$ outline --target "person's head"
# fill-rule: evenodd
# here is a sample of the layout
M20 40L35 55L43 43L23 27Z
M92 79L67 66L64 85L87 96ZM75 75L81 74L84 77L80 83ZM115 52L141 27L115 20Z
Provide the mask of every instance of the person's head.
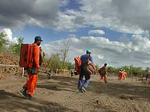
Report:
M42 41L41 36L36 36L35 39L34 43L36 43L39 47L40 45L43 40Z
M89 55L91 54L91 50L87 49L89 50L86 50L86 54L90 54Z
M107 63L105 63L104 66L107 66Z

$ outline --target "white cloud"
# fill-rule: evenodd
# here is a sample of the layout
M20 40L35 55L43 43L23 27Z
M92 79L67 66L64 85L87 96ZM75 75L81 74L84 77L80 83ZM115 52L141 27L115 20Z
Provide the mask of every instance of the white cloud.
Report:
M60 0L60 4L61 8L62 6L66 6L68 4L69 0Z
M140 35L133 35L132 38L133 43L132 41L133 44L133 48L135 51L139 51L146 52L150 53L150 49L149 51L150 47L150 43L149 38L145 37L143 37Z
M2 0L0 2L0 25L4 27L15 28L20 29L18 28L22 28L27 24L34 25L42 27L51 28L55 28L54 23L55 22L57 22L57 20L59 9L59 5L62 3L62 5L65 1L60 3L60 1L58 0L43 0L45 1L37 0L16 0L12 2L11 0L4 1Z
M102 30L91 30L90 29L89 34L101 34L102 35L106 33Z
M150 41L147 37L143 37L140 35L133 35L131 41L130 41L127 43L120 42L114 41L110 41L109 39L102 37L95 37L91 36L87 37L80 37L79 39L75 38L70 38L69 37L71 46L70 45L69 51L67 56L67 60L73 63L74 61L74 57L83 55L84 53L85 55L86 50L89 49L92 51L92 54L95 64L101 66L105 63L108 63L108 66L111 65L115 67L125 66L125 65L129 66L130 65L137 66L146 67L150 65L150 50L149 52L150 46ZM50 56L50 53L53 53L60 52L60 47L63 41L64 40L60 40L58 41L54 41L47 44L45 44L42 46L44 51Z
M59 30L68 30L69 28L69 30L74 28L74 23L72 22L74 18L75 20L75 16L73 15L67 15L60 12L61 13L58 13L59 18L58 19L57 21L59 21L55 23L56 29Z
M93 0L81 0L77 0L76 3L79 4L79 9L69 9L72 7L67 8L67 6L70 1L68 0L43 0L45 1L37 0L22 0L18 1L10 2L11 0L4 1L2 0L0 2L0 25L4 27L14 28L23 28L26 24L30 25L34 25L42 27L51 28L57 30L62 30L77 31L78 28L86 27L91 26L98 28L104 27L109 29L124 33L139 34L149 34L150 28L149 22L150 20L150 14L147 12L150 12L150 6L149 8L150 1L148 0L143 0L145 1L139 0ZM12 9L15 7L14 11ZM60 9L63 8L63 11Z
M129 43L130 41L130 39L127 34L121 34L121 35L118 40L121 42L125 43Z
M11 29L4 29L0 30L0 32L1 32L5 35L7 36L3 37L5 40L8 40L9 44L14 44L18 43L18 39L17 41L18 38L14 37L12 37L12 33Z
M100 55L98 55L99 60L100 59L103 59L104 57Z
M71 10L67 10L67 11L63 13L64 12L58 12L58 17L56 22L54 22L54 27L55 25L54 29L56 30L60 30L58 31L63 30L68 30L70 32L75 32L78 28L82 28L86 26L83 24L85 21L84 17L82 16L81 16L80 12L75 11Z
M75 17L82 17L80 24L80 26L73 27L77 24L75 21L76 20L72 20L73 25L72 28L85 27L90 26L90 25L95 27L98 28L104 27L113 30L124 33L139 34L149 34L150 28L149 22L150 20L150 15L146 12L150 12L150 10L149 6L150 2L149 0L145 1L137 0L123 0L125 1L119 0L94 0L94 3L93 0L81 0L80 3L81 4L80 11L72 10L66 10L66 12L62 14ZM139 8L139 4L141 4L140 6Z

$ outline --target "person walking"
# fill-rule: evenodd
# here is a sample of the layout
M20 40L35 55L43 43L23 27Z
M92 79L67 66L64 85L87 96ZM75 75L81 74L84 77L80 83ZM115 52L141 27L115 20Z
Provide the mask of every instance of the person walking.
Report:
M147 72L145 77L146 79L147 82L148 80L148 79L150 76L149 72L148 74Z
M103 67L101 67L98 71L100 75L100 82L103 82L103 77L106 84L107 82L107 77L106 79L107 69L106 70L107 63L105 63Z
M118 81L120 81L122 76L122 71L121 69L118 73Z
M123 79L126 80L127 74L127 73L124 69L123 74Z
M35 39L34 43L32 45L31 49L33 49L32 55L30 57L32 61L28 64L27 72L29 76L29 79L23 87L23 89L19 92L28 99L31 99L34 94L37 84L38 74L38 69L40 66L40 49L39 47L42 41L41 37L40 36L36 36Z
M84 68L84 64L89 60L93 63L93 59L91 55L91 50L87 50L86 53L87 54L82 55L81 58L82 63L81 64L81 71L79 77L78 84L78 88L80 92L85 93L86 91L86 89L89 83L90 79L90 74L86 72L85 72ZM85 81L83 84L83 76L85 76Z
M122 72L122 74L120 79L121 83L123 80L126 80L127 73L124 69Z

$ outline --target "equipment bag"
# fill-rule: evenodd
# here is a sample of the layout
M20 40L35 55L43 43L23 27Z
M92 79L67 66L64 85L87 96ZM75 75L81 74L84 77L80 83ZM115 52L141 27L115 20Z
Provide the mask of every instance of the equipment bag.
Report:
M82 62L80 58L78 57L76 57L74 58L75 62L75 69L77 74L80 74L81 70L81 64Z
M42 64L44 60L45 53L43 51L41 47L40 48L40 54L39 65L43 65Z
M96 71L96 66L88 59L86 63L84 65L84 69L85 73L87 73L91 75L92 74Z
M21 44L21 50L20 55L20 59L19 63L20 67L24 67L26 70L29 64L30 63L34 60L32 60L33 54L33 45L31 44Z
M106 74L105 67L102 67L100 71L99 70L100 75L104 75L103 76Z

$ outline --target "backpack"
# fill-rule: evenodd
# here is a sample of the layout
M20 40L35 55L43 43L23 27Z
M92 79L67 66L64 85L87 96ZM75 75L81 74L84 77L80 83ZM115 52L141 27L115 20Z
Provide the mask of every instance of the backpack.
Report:
M31 44L21 44L21 50L20 55L20 59L19 63L20 67L25 67L23 68L27 69L29 64L30 63L34 60L32 60L33 56L33 47L35 47L35 44L34 46Z
M75 69L77 74L80 74L81 70L81 64L82 62L80 58L78 57L76 57L74 58L75 62Z
M106 74L105 67L102 67L99 73L101 73L99 74L104 76Z

